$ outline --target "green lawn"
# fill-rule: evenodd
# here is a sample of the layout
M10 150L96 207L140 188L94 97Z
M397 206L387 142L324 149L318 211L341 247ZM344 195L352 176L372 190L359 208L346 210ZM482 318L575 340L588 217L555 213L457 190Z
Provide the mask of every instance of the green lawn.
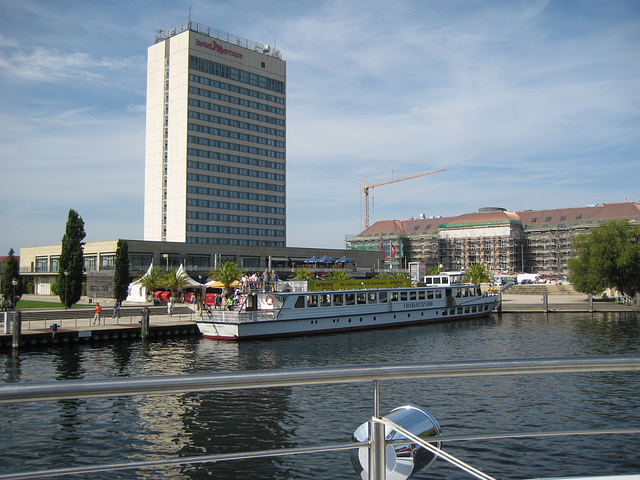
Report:
M45 308L63 308L63 303L59 302L41 301L29 300L19 300L17 304L17 309ZM86 305L74 305L70 308L86 307Z

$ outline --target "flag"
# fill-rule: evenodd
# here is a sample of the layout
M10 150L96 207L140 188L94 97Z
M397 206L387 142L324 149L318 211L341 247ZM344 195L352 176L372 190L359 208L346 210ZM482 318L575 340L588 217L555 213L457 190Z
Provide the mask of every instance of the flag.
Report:
M380 244L380 251L385 252L384 246L382 242Z
M396 250L393 244L391 242L390 246L390 250L391 254L390 253L391 258L394 258L395 256Z

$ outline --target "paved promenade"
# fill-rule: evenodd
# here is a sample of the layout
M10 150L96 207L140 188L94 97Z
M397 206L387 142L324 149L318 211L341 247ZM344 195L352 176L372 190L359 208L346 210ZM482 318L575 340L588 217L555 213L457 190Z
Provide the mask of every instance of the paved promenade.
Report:
M543 295L539 294L509 294L508 291L502 294L502 312L506 313L515 312L544 311ZM548 295L547 307L549 312L590 312L590 307L587 295L578 294L580 295ZM593 312L602 312L638 311L637 307L633 305L627 305L610 301L603 301L599 299L594 299L593 304Z

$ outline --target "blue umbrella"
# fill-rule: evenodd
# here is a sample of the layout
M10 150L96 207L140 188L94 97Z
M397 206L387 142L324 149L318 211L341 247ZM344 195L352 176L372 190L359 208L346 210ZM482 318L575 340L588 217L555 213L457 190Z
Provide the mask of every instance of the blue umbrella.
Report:
M336 260L333 258L326 255L316 260L319 262L322 263L334 263Z
M352 263L355 262L351 259L345 256L344 256L335 261L337 262L335 263Z
M304 259L304 263L315 263L319 261L319 259L317 257L313 256L309 258L305 260Z

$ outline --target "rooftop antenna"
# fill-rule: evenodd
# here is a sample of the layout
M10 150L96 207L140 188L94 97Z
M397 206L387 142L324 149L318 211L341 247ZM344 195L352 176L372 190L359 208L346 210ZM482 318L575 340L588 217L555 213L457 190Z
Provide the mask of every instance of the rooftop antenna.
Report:
M191 29L191 5L189 5L188 14L188 29Z

